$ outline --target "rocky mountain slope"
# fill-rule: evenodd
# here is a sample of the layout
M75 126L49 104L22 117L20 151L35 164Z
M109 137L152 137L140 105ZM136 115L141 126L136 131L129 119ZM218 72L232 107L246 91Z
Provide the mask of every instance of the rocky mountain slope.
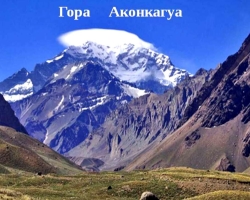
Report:
M0 83L0 90L3 95L4 95L5 100L10 101L14 101L22 99L27 97L33 94L33 86L29 76L30 76L30 73L24 68L21 69L21 70L9 77L1 82Z
M18 170L31 172L38 173L38 172L45 173L54 173L69 174L76 173L80 172L80 168L76 166L60 155L52 150L48 147L40 142L34 139L27 135L27 131L25 129L20 123L18 119L15 115L8 102L5 101L2 95L0 95L0 111L1 109L0 118L0 167L6 171L12 171Z
M68 156L75 162L82 166L89 167L85 161L92 158L99 159L99 164L102 160L102 166L98 166L102 169L112 169L124 166L141 152L164 139L168 134L174 131L177 127L179 122L183 115L186 108L196 96L198 91L206 81L208 81L211 75L211 71L200 69L194 77L188 77L173 89L169 90L165 93L163 95L149 94L133 100L129 103L122 106L110 114L106 119L103 125L95 131L90 134L86 140L66 154Z
M143 168L152 168L172 166L187 166L197 168L226 170L229 171L247 171L250 165L249 152L249 138L250 124L249 120L250 94L250 34L244 42L238 52L231 56L224 62L215 70L211 79L205 83L196 96L186 108L178 129L170 136L165 138L160 144L154 146L151 150L143 152L138 158L131 163L128 169Z
M12 107L20 121L25 127L31 136L48 145L60 153L65 153L79 144L87 138L88 134L101 125L104 121L105 117L109 114L116 108L128 102L133 99L149 93L149 91L162 92L168 88L171 88L190 74L173 66L168 56L162 54L149 46L145 46L143 42L137 37L132 43L128 43L105 45L98 44L89 40L78 46L71 46L55 57L41 64L36 65L35 69L29 73L24 69L6 80L0 84L0 90L6 98L12 101ZM24 92L17 97L19 89Z
M145 91L137 89L131 85L122 82L99 65L97 65L91 62L84 63L80 62L65 68L57 72L54 76L49 79L43 88L33 95L21 101L13 103L12 106L21 122L26 128L30 135L38 139L61 153L67 152L68 150L77 145L87 137L89 132L98 127L104 120L105 116L113 110L119 105L128 102L133 98L145 94Z
M80 173L81 169L77 166L72 163L65 158L49 148L49 147L25 134L20 133L9 127L0 126L0 165L3 170L3 168L7 171L14 172L23 171L37 173L46 174L50 173L63 174L73 174Z

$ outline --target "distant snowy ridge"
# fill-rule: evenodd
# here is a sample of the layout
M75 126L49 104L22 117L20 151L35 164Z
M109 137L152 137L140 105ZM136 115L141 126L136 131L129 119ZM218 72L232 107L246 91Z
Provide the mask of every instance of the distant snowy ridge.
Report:
M29 78L27 81L22 84L18 84L16 85L8 91L2 92L0 92L1 93L2 93L6 101L12 102L17 101L32 95L33 93L33 85L31 80Z
M53 61L61 59L63 56L64 55L60 55L56 57L52 60L48 60L45 62L49 63L53 62Z

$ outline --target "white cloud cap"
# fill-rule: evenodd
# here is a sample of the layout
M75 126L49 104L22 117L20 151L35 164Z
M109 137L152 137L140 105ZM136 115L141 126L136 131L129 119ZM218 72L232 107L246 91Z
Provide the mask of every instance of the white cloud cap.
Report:
M81 46L87 42L93 42L100 45L114 47L126 44L132 44L136 46L137 47L145 48L153 50L157 50L156 49L153 44L146 42L141 39L136 35L135 34L120 30L104 29L83 29L81 30L77 30L69 32L66 33L58 37L58 40L62 45L67 47L72 46Z

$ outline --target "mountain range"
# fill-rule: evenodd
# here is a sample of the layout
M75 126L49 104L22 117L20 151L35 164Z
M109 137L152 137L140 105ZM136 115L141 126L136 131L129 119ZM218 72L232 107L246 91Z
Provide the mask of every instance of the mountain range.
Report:
M146 48L137 44L125 44L117 46L105 46L97 44L93 42L88 42L79 46L70 46L61 53L52 59L50 59L41 64L37 64L32 72L22 69L10 77L0 83L0 91L10 103L21 123L23 124L30 135L62 154L67 152L78 145L88 137L89 133L96 129L104 122L107 115L117 108L127 103L133 99L142 96L151 92L162 93L169 88L173 87L184 79L190 75L187 71L179 69L173 66L168 56Z

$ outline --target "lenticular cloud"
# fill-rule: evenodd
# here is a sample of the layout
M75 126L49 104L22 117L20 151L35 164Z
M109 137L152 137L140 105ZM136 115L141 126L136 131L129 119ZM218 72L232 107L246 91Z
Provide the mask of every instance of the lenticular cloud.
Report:
M153 44L146 42L141 39L136 35L125 31L120 30L104 29L84 29L82 30L77 30L69 32L66 33L58 37L58 41L63 45L67 47L70 46L80 46L85 43L88 42L93 42L101 45L113 47L122 45L127 44L132 44L136 46L150 49L155 50L157 49L153 46Z

